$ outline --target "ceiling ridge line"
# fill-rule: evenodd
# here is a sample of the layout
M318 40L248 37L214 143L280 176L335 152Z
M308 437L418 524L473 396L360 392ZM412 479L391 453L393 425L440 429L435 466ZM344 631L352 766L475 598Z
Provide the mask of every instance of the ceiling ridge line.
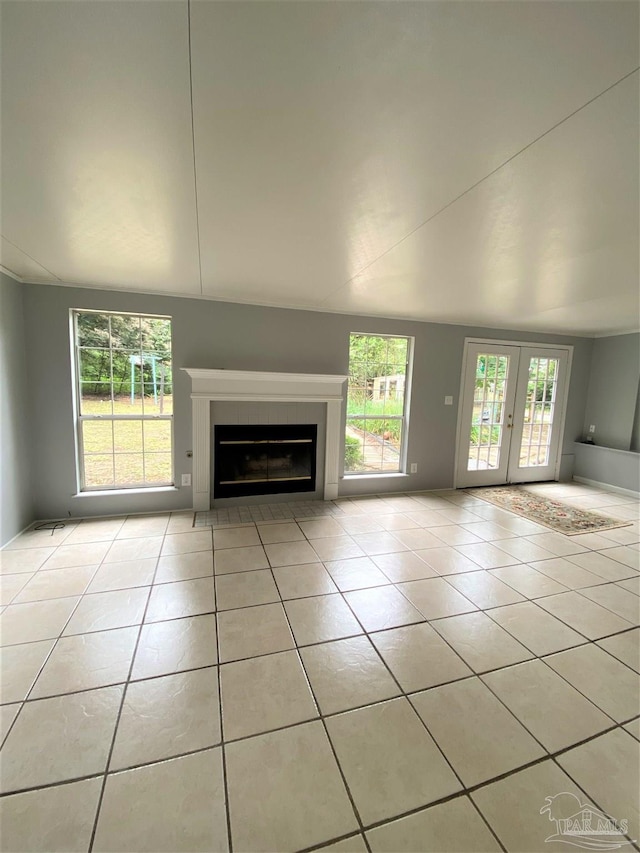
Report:
M54 277L58 281L62 281L62 279L45 266L16 244L5 236L4 234L0 234L0 237L36 264L42 269L50 275ZM19 277L19 281L25 281L27 280Z
M191 120L192 152L193 161L194 191L197 247L200 289L200 294L203 295L200 230L199 214L197 173L195 132L193 86L192 57L191 24L191 0L187 0L188 53L189 67L190 116Z
M640 65L623 76L550 127L505 160L491 171L464 190L460 194L444 205L375 258L366 264L352 276L332 291L319 305L324 305L336 294L356 279L372 266L457 202L541 140L569 120L620 84L640 71Z

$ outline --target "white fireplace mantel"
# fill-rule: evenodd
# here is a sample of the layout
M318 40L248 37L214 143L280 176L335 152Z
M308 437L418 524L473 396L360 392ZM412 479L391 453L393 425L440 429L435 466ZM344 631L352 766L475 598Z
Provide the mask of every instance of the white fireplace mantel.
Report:
M327 405L325 461L324 468L324 500L335 499L338 495L339 462L341 445L340 432L345 383L348 377L343 375L302 374L206 369L182 368L190 377L192 385L193 463L193 508L198 511L210 509L211 444L210 401L290 402L321 402Z

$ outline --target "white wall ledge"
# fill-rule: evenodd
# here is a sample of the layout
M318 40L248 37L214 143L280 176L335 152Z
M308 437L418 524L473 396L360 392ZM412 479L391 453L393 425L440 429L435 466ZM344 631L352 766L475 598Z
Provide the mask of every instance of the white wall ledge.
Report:
M628 449L614 448L603 445L599 445L594 443L584 442L575 442L580 448L585 447L603 451L610 453L623 454L630 455L637 458L640 454L638 451Z
M347 480L363 480L382 479L405 478L411 477L410 475L404 472L396 472L384 473L370 472L372 473L356 474L345 474L342 479Z
M179 491L179 488L175 486L163 486L161 487L141 487L129 489L97 490L91 490L79 492L73 495L72 498L98 497L113 496L123 496L135 494L154 494L158 493Z
M575 462L573 475L574 479L598 487L602 485L623 493L634 495L640 492L640 454L635 451L612 448L600 445L578 442L574 444Z

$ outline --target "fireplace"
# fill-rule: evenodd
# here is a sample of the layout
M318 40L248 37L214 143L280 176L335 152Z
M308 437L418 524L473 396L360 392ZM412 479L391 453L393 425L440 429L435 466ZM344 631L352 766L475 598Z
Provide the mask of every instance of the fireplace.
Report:
M321 455L322 473L318 474L318 489L325 500L332 500L338 497L339 473L343 434L342 409L347 375L275 373L198 368L182 368L191 379L193 454L193 508L198 511L211 509L211 484L215 482L215 469L211 459L213 444L211 433L211 403L218 401L261 403L322 403L326 411L326 426Z
M289 493L312 492L316 489L316 460L317 428L315 424L285 424L253 425L215 425L214 430L214 498L226 498Z

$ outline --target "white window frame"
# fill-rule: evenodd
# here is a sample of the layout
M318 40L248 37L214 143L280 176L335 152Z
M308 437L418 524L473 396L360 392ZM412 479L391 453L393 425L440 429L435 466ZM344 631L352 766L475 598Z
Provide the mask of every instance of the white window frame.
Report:
M171 345L170 352L172 373L173 371L173 322L171 316L132 312L110 311L94 309L70 309L70 332L72 353L73 402L75 426L77 493L86 494L123 491L131 492L150 491L175 487L174 417L173 412L165 414L141 414L126 415L120 414L100 415L82 414L81 405L81 384L80 353L83 348L80 344L77 331L77 317L82 314L168 320L172 325ZM171 476L169 481L149 483L118 483L115 479L115 450L112 454L114 461L114 484L110 485L87 486L85 482L85 473L83 439L83 423L90 421L146 421L166 420L170 422L171 448ZM144 428L142 432L143 438L142 453L144 461ZM113 383L110 391L113 399Z
M356 335L375 338L403 339L407 341L407 351L405 369L405 378L403 398L403 410L402 415L385 415L385 420L402 420L401 442L399 456L399 466L397 471L390 471L381 469L374 471L350 471L344 470L344 479L366 477L390 477L407 475L407 457L410 405L414 348L415 339L411 336L403 334L351 331L349 335L349 353L351 337ZM350 420L380 420L380 415L349 415L348 410L348 399L349 389L347 384L347 392L345 429ZM346 444L346 428L343 438L343 465L344 460ZM351 366L349 358L349 376Z

